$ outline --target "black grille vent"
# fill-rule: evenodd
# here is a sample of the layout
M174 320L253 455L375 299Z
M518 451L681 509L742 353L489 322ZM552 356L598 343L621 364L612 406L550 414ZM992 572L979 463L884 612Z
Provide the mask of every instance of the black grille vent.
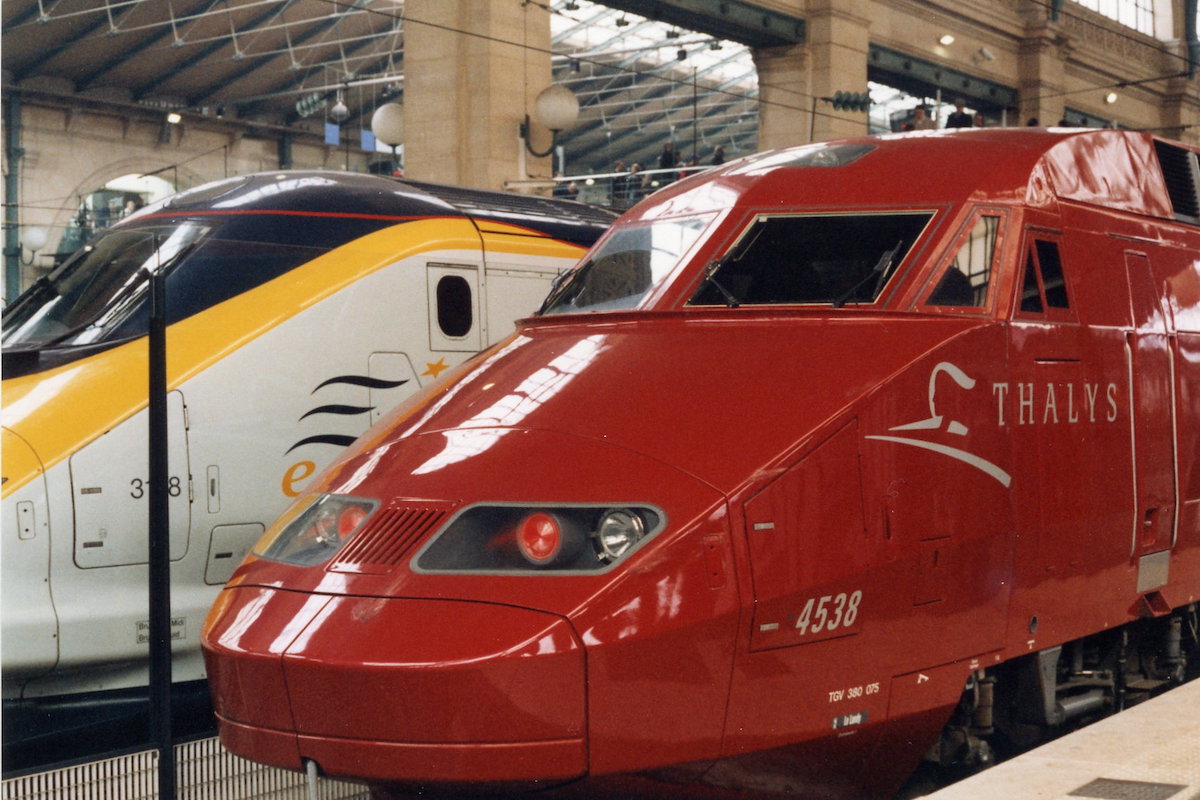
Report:
M1195 152L1155 139L1155 148L1165 180L1168 193L1177 219L1194 223L1200 223L1200 165Z
M349 541L329 568L332 571L365 574L382 574L390 571L401 562L411 547L428 533L439 527L449 511L441 505L409 502L394 502L374 516L362 530Z

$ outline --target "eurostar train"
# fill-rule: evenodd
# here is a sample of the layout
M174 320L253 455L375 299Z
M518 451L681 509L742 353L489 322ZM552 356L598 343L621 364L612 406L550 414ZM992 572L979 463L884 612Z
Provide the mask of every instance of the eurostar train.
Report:
M446 370L506 335L545 298L555 276L569 269L616 217L611 212L577 203L435 186L349 173L290 171L233 178L186 191L121 222L38 282L6 309L3 320L3 679L6 743L41 729L58 709L75 712L87 693L100 720L144 699L147 676L147 273L165 272L168 320L173 676L181 685L204 678L199 636L205 613L248 549L318 471L393 405L443 376Z
M1200 174L1197 149L1132 131L978 129L841 140L754 155L676 183L629 210L516 333L388 414L304 491L254 548L217 600L202 635L222 740L233 752L264 763L367 782L381 799L414 786L543 786L636 772L683 784L798 793L807 798L888 798L923 761L983 765L1014 746L1129 704L1195 674L1200 568Z

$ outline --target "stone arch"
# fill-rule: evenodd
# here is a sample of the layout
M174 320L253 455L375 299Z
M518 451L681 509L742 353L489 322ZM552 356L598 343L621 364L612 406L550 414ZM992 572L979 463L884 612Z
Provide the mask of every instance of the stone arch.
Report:
M112 182L129 175L149 175L156 172L159 176L169 174L164 180L174 186L172 193L188 188L205 180L200 174L186 166L164 158L144 155L130 156L116 159L95 169L76 184L68 195L63 198L61 205L55 212L50 229L63 232L54 242L56 248L72 227L72 221L77 217L82 200L107 186Z

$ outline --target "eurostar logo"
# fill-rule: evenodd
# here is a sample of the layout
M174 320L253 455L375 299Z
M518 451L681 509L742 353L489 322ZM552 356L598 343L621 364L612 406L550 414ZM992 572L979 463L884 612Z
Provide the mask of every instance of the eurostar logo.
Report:
M437 362L429 363L426 364L427 368L421 375L437 379L442 372L449 368L444 358L439 358Z
M890 428L892 432L911 431L921 431L965 437L970 429L958 420L947 420L937 412L936 395L939 375L946 374L960 389L970 391L975 387L976 381L951 362L939 362L930 373L928 385L928 398L930 413L928 418ZM865 438L915 447L938 453L968 464L995 479L1007 489L1011 483L1011 476L997 465L963 449L922 438L914 438L902 436L869 435Z

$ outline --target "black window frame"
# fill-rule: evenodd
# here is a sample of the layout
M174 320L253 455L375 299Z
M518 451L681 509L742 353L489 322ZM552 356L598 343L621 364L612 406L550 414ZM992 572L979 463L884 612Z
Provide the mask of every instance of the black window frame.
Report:
M1002 207L990 206L978 206L973 208L958 228L919 295L918 307L921 311L953 315L986 316L995 312L1002 265L1002 258L1009 220L1008 210ZM985 296L981 305L968 305L938 304L933 301L950 270L961 272L955 265L959 254L970 239L977 225L985 217L992 217L997 219L992 244L991 257Z
M730 291L738 307L819 308L880 308L891 300L909 263L936 222L940 209L933 207L914 208L848 209L810 209L774 212L761 212L752 216L724 252L711 276L704 277L685 303L691 309L736 305L722 290ZM898 239L895 250L884 249L877 254L872 250L869 267L857 285L847 285L825 292L821 299L801 300L773 299L768 300L758 299L734 284L737 275L725 270L728 262L739 260L767 234L766 227L774 222L837 219L844 220L863 219L870 217L910 217L918 220L915 230ZM875 285L870 299L864 299L862 293L871 290L872 268L890 253L890 264ZM813 279L821 277L814 271L810 271ZM755 281L764 276L750 275Z
M1016 283L1018 294L1014 307L1014 317L1018 319L1066 323L1078 322L1077 312L1071 302L1073 294L1070 287L1069 270L1065 262L1062 232L1028 228L1020 251L1021 275ZM1061 280L1060 284L1066 304L1051 301L1052 293L1047 291L1044 262L1056 264ZM1030 272L1031 267L1038 292L1038 309L1030 308L1032 297L1027 295L1031 288ZM1057 258L1052 260L1046 257L1051 251Z

